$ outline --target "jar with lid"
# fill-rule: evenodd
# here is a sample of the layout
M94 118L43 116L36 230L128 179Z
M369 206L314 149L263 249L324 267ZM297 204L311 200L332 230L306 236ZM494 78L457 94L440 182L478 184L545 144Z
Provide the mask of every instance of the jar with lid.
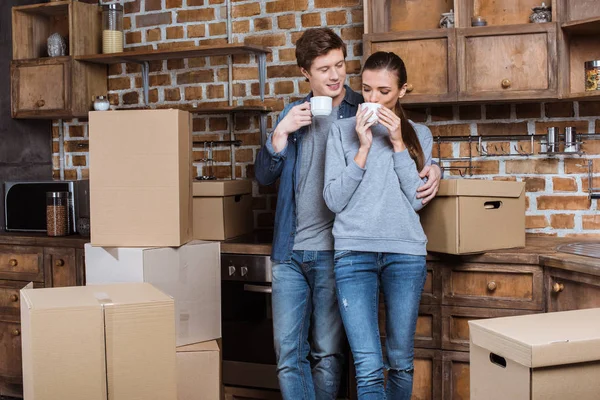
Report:
M119 4L109 4L103 6L102 17L102 50L104 54L122 52L124 43L123 24L123 7Z
M585 62L585 74L586 78L585 85L585 91L593 91L600 90L600 60L596 60L592 61Z
M69 192L46 192L46 202L47 206L46 210L47 224L47 236L66 236L69 232Z

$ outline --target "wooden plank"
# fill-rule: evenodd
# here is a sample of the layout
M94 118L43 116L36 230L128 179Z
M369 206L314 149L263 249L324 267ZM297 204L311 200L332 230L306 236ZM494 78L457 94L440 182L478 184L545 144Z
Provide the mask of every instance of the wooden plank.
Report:
M159 50L140 50L126 51L121 53L78 56L75 57L76 60L102 64L112 64L126 62L137 62L202 57L211 56L232 55L253 53L258 54L264 54L272 52L269 48L262 46L238 44L227 44L223 45L217 45L182 48Z
M600 259L595 258L564 253L557 253L550 255L544 255L540 257L540 266L549 267L582 273L595 276L600 276Z
M594 17L592 18L587 18L587 19L570 22L565 23L561 26L564 31L570 34L585 35L600 34L600 17Z
M71 36L71 56L86 55L95 55L101 53L102 49L101 44L101 8L96 5L88 4L77 1L72 3L72 9L70 26Z
M63 1L53 1L46 3L36 4L21 6L13 7L13 12L16 11L32 14L36 14L48 16L52 16L66 14L69 6L72 2L69 0Z

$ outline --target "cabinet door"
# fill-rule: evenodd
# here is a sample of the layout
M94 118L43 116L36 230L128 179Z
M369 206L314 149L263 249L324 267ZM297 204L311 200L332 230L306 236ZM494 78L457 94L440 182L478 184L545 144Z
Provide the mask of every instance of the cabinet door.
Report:
M536 313L534 311L487 308L463 307L442 306L442 349L446 350L465 351L469 352L469 327L468 322L472 320L530 314Z
M42 265L43 249L38 247L0 245L0 279L28 281L36 281L43 282L44 275Z
M69 115L71 106L70 90L71 62L69 57L57 57L53 58L19 61L12 61L11 66L12 106L12 117L57 117Z
M469 352L448 352L444 351L442 356L443 362L443 400L470 400L470 377Z
M75 286L78 284L77 275L77 262L75 249L71 248L44 248L45 272L45 283L46 287L54 287Z
M556 27L555 23L522 25L517 27L505 26L477 28L465 28L457 30L457 46L459 90L458 99L462 101L537 99L556 98L558 94Z
M543 307L543 272L541 267L530 265L514 265L471 263L460 263L447 265L442 271L443 279L443 296L442 301L444 305L517 309L524 309L542 311Z
M364 36L364 60L370 55L378 51L393 52L401 57L406 66L408 78L408 87L406 96L402 100L402 104L414 104L444 102L451 102L456 101L456 38L454 29L447 30L419 31L400 33L373 34Z
M2 318L0 321L0 380L10 383L21 383L22 378L21 337L21 332L20 323L11 321L6 321Z
M441 352L437 350L417 349L415 351L414 364L413 387L412 400L437 400L441 399L442 373L441 356Z
M441 304L442 292L442 281L441 268L437 262L433 262L427 261L427 275L423 290L421 297L421 304Z
M548 312L565 311L589 308L596 308L600 307L600 277L563 270L548 268L546 270L546 291Z
M440 305L420 305L419 312L414 339L414 346L424 348L440 348L441 321L440 310ZM386 331L386 323L385 304L381 296L380 298L379 309L379 325L380 335L383 343L385 343Z

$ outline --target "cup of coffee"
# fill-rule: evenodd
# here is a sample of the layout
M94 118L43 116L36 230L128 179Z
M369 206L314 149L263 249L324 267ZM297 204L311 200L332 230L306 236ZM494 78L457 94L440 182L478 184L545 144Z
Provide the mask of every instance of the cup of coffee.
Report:
M332 98L328 96L315 96L310 99L311 108L311 112L313 116L327 116L331 114L332 108Z
M373 103L368 102L360 104L361 110L368 109L367 114L372 111L372 114L369 119L368 122L378 121L377 111L381 106L381 104L377 103Z

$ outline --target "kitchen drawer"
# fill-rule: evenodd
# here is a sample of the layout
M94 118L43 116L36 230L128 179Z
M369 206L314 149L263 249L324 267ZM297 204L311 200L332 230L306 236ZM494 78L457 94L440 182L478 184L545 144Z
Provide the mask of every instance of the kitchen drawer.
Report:
M427 262L427 275L423 290L421 297L421 304L440 304L442 296L442 283L441 270L438 263L434 262Z
M443 288L442 301L444 305L537 310L541 311L543 307L543 270L540 266L522 265L483 264L476 263L462 263L445 267L442 272Z
M469 352L452 352L444 351L442 354L442 380L443 400L470 400L470 373Z
M76 249L72 248L44 248L45 287L57 287L74 286L78 285L77 266L78 259L76 256Z
M20 290L26 286L30 282L24 281L14 281L0 280L0 313L6 318L14 318L18 321L20 318ZM43 286L42 284L34 283L34 287L38 288Z
M600 277L563 270L547 268L545 277L546 283L546 293L548 312L563 311L600 307Z
M442 350L469 351L469 330L468 321L479 319L503 317L528 314L532 314L536 311L484 308L464 307L442 306L441 312L442 316L442 336L441 334Z
M36 247L14 246L0 246L0 279L11 279L25 281L36 281L43 282L43 268L42 270L43 249Z
M440 343L441 323L440 306L436 305L420 305L419 309L419 313L414 340L415 341L414 346L424 348L440 348ZM379 324L380 336L385 343L386 331L386 325L385 305L382 299L379 305Z
M0 380L9 383L22 383L21 332L20 323L12 321L6 321L0 315Z

